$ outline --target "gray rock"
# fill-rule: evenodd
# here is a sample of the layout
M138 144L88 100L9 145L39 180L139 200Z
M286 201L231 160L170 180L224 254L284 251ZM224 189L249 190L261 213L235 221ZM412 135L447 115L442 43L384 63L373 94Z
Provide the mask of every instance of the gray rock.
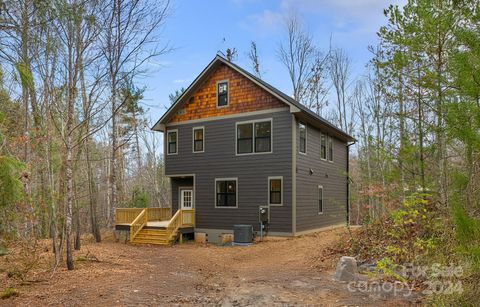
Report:
M358 276L358 271L356 259L354 257L342 256L337 264L334 279L338 281L350 282L351 281L357 281L359 277Z

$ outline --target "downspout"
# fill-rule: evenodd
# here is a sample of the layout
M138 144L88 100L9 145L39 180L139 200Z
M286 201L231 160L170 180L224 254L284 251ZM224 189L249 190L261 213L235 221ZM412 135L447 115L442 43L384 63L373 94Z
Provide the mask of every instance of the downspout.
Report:
M347 178L346 187L346 192L347 190L346 197L346 213L347 211L346 220L347 226L351 225L350 224L350 180L349 161L350 155L349 150L350 146L356 144L356 140L355 140L351 143L347 143L347 153L346 158L347 156L346 165Z

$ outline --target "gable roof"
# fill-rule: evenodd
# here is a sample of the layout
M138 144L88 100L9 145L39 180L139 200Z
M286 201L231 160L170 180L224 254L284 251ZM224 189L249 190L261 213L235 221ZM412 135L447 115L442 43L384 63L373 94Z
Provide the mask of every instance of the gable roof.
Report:
M152 130L161 131L165 131L165 125L172 114L179 110L187 98L191 96L202 84L215 69L222 64L226 65L259 86L290 107L290 112L294 114L300 119L314 126L326 128L338 138L348 142L356 140L354 138L328 121L281 91L250 73L239 66L227 60L218 54L188 87L169 108L161 118L156 123L152 128Z

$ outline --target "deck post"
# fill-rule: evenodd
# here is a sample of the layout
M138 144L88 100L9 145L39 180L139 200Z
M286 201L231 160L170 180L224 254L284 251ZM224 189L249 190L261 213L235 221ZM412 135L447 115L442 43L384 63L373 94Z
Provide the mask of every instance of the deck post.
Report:
M183 233L180 233L180 239L179 237L180 243L181 244L183 244Z

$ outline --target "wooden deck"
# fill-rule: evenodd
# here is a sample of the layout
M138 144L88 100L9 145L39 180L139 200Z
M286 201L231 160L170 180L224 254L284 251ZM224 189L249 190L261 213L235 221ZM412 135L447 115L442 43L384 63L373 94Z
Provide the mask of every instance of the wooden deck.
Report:
M195 210L178 210L172 217L171 212L171 208L116 208L116 229L129 231L130 243L149 244L170 245L174 243L179 236L182 242L182 236L185 230L193 230L195 226Z

